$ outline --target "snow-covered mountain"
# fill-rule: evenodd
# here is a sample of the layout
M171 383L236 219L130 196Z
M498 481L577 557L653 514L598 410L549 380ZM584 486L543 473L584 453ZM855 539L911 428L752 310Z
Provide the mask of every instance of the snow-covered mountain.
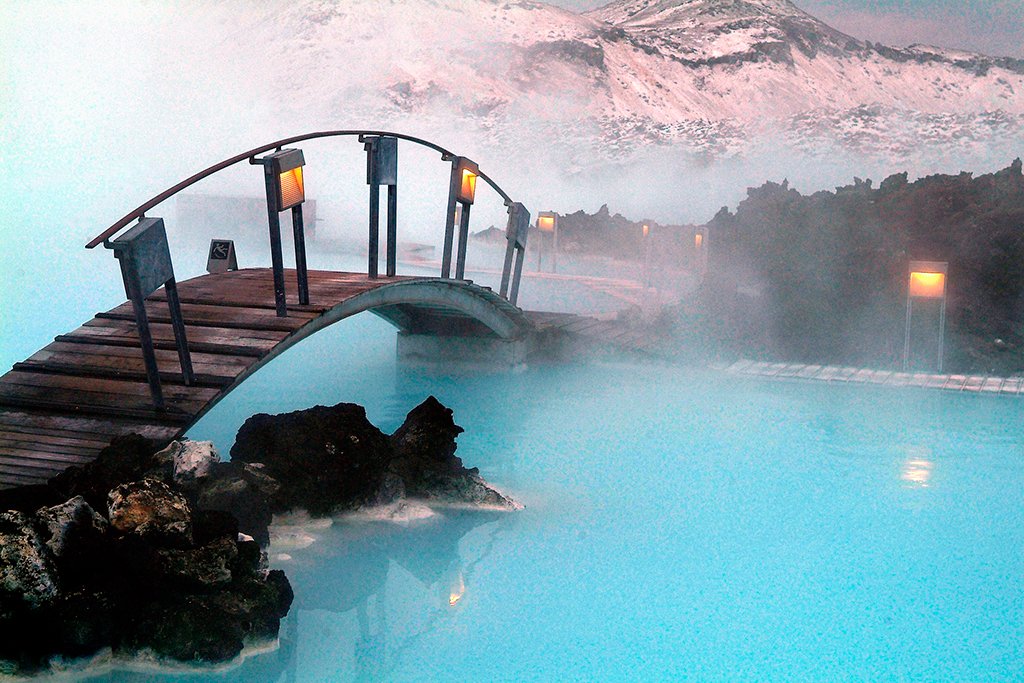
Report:
M834 30L785 0L621 0L583 15L528 0L298 0L287 5L265 6L247 19L229 18L247 38L268 49L281 69L257 77L303 107L316 106L322 119L363 125L474 126L498 145L508 146L528 137L570 147L589 146L616 157L655 143L672 143L702 154L725 155L745 151L766 138L809 149L846 148L899 156L926 144L951 147L1020 140L1024 122L1024 60L991 57L924 46L893 48L862 41ZM229 59L230 43L225 42L218 58Z

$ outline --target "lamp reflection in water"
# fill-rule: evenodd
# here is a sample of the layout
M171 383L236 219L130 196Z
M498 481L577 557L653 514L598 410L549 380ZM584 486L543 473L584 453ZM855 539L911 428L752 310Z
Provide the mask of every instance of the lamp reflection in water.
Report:
M461 570L457 572L454 582L452 582L450 591L448 595L448 604L452 607L456 606L464 596L466 588L462 571Z
M908 488L926 488L930 487L935 464L930 458L930 452L925 448L914 448L908 453L908 457L903 463L900 478Z

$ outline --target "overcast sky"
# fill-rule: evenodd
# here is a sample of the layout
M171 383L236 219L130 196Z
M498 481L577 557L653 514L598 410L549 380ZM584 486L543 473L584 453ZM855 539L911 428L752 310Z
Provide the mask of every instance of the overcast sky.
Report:
M1011 56L1024 58L1024 0L794 0L796 5L839 30L859 38L896 46L904 46L917 42L976 51L997 56ZM552 4L578 10L591 9L606 4L606 0L547 0Z

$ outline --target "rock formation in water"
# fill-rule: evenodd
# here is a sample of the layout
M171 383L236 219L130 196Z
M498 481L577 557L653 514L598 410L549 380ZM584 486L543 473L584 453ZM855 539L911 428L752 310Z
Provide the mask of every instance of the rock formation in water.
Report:
M266 546L272 513L301 508L320 515L414 497L438 503L513 509L517 505L487 485L475 469L466 469L455 453L457 436L464 430L453 422L452 412L432 397L410 412L404 424L390 438L367 421L364 409L349 403L275 416L256 415L245 422L232 449L233 461L223 463L210 442L174 442L157 452L150 441L136 434L118 438L91 463L66 470L46 484L0 491L0 558L0 674L25 674L45 670L53 658L89 657L108 647L117 659L143 654L189 662L222 662L237 657L245 644L274 638L294 596L284 572L267 570Z
M394 502L408 496L437 503L514 508L516 504L486 484L475 469L467 469L455 454L457 436L464 430L454 423L452 413L432 396L410 412L404 423L390 438L369 422L362 406L344 403L331 407L322 406L277 416L262 414L249 418L239 431L231 452L232 461L260 471L278 484L270 500L274 513L304 508L316 516Z
M63 472L46 486L0 493L0 522L0 673L26 674L47 669L52 658L88 657L108 648L116 659L144 655L189 662L230 660L238 655L245 644L273 640L293 598L284 572L267 570L266 557L255 541L239 535L237 520L228 513L197 509L190 500L195 498L175 480L195 474L195 458L213 462L215 455L209 444L175 445L156 454L147 440L134 436L117 439L92 463Z

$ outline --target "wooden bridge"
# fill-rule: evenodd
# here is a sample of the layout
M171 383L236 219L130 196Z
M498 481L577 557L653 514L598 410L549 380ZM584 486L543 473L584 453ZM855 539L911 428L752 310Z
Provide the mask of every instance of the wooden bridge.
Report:
M88 463L117 436L135 432L153 440L158 447L181 435L246 378L299 341L333 323L363 311L371 311L399 328L399 355L440 359L499 356L503 362L520 363L539 338L552 332L604 329L609 323L561 314L525 313L516 304L531 214L511 198L473 162L424 140L395 133L345 130L313 133L277 141L225 160L175 185L132 211L85 245L111 248L119 262L128 301L66 333L0 377L0 487L44 482L69 466ZM163 219L145 215L177 192L225 168L247 160L264 168L272 268L237 270L230 262L213 263L214 255L225 257L232 250L211 245L209 274L179 283L175 281ZM356 135L366 151L369 192L368 264L366 273L307 271L302 218L304 156L300 150L282 148L299 141ZM397 152L399 139L438 150L451 167L440 277L411 277L396 274ZM464 279L470 212L478 178L492 186L508 209L507 246L498 293ZM284 269L279 214L292 210L296 269ZM386 273L378 274L379 187L387 187Z
M436 278L397 277L372 279L360 273L309 272L309 304L302 306L292 294L285 317L276 316L273 280L270 269L252 269L203 276L177 284L195 379L186 386L162 289L147 299L146 304L165 401L163 410L153 406L138 330L130 302L100 314L72 332L62 335L0 378L0 483L40 483L69 465L89 462L114 436L136 432L162 443L182 436L188 428L255 371L298 342L330 324L363 311L373 311L407 334L459 334L512 342L526 340L535 328L524 312L488 289L466 282ZM295 284L295 271L285 271L288 283Z

